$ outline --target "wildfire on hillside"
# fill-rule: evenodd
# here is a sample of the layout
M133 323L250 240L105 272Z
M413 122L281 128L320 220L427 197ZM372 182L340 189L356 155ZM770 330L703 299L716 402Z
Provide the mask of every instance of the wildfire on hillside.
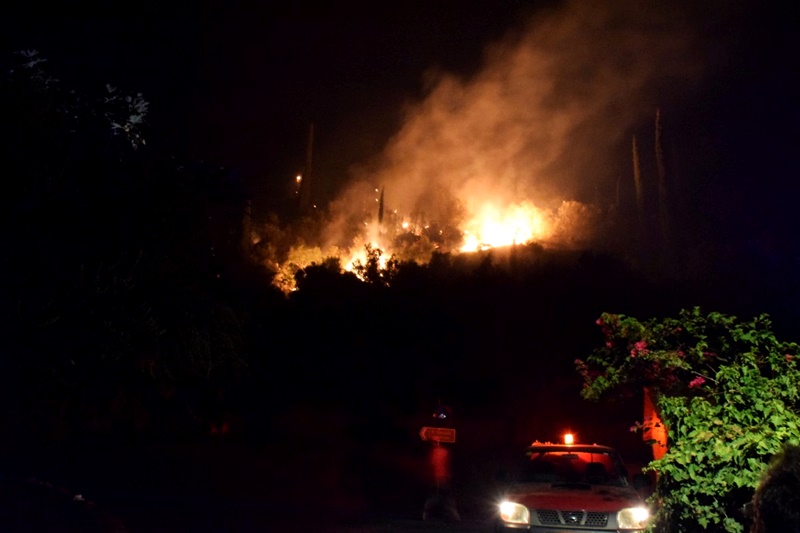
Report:
M541 240L549 235L552 230L547 220L547 213L527 201L509 206L505 209L501 210L490 204L486 204L478 215L466 222L464 233L464 244L459 249L463 252L471 252L495 247L529 243L534 240Z
M294 277L297 272L313 264L321 265L334 260L343 271L351 272L363 280L363 270L371 259L376 260L378 270L386 269L390 261L428 263L433 253L468 254L504 247L537 243L546 247L571 248L581 247L595 238L601 227L600 209L575 201L564 201L555 209L542 208L527 200L502 206L487 201L476 213L461 212L462 217L447 221L430 221L393 210L384 216L366 214L363 220L351 221L351 228L343 233L351 236L350 241L324 245L306 243L301 237L290 243L285 257L273 259L272 268L276 273L273 283L287 293L296 289ZM329 219L323 219L318 224L337 226ZM263 237L255 232L254 241ZM313 230L324 233L325 228Z
M434 68L425 75L421 97L400 110L401 125L375 157L350 167L347 184L308 227L296 231L280 249L269 239L275 249L269 256L282 288L292 290L294 273L312 263L322 264L328 258L337 258L342 267L358 274L371 249L401 261L428 262L433 253L471 253L498 247L539 243L546 247L573 248L599 244L596 237L610 235L607 225L633 202L631 189L639 170L632 175L630 133L651 120L664 86L673 91L683 82L690 86L702 73L698 36L672 9L631 1L593 3L566 1L562 9L542 12L485 49L483 65L469 76ZM645 204L639 194L641 183L636 182L635 206L641 218ZM309 193L314 175L304 175L300 184Z

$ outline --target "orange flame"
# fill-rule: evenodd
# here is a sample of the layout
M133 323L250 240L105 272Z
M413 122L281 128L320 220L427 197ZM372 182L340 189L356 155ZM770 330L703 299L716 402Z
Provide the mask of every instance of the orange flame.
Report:
M525 201L517 204L513 204L502 210L497 209L493 204L486 204L475 217L469 220L464 226L465 241L460 250L464 252L472 252L482 249L528 243L548 236L550 232L550 225L547 221L546 213L529 202Z
M569 246L581 245L589 239L599 220L597 208L574 201L565 201L556 209L539 208L530 200L503 205L498 202L485 202L458 228L463 236L462 243L447 251L467 253L499 247L528 244L536 242ZM423 238L429 226L422 221L412 223L394 210L391 215L394 222L381 224L376 220L364 221L358 236L351 242L349 248L307 246L303 243L292 246L286 259L277 266L277 275L272 282L286 293L296 290L294 276L297 271L315 263L320 265L329 258L338 258L343 270L359 275L358 265L366 265L370 258L367 249L378 250L378 269L385 270L394 253L399 253L398 260L428 261L424 259L404 257L402 250L393 249L395 238L401 235L412 235ZM253 242L261 241L261 236L254 233Z

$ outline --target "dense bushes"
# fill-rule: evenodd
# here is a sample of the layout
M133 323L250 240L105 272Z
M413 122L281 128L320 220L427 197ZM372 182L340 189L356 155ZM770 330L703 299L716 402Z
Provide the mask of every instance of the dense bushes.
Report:
M604 333L605 343L577 366L585 381L582 396L593 401L616 392L629 392L646 387L653 391L659 416L668 429L668 451L664 456L651 462L647 468L659 475L652 502L659 508L653 528L657 531L692 531L703 529L714 531L740 532L746 530L740 508L749 500L767 462L785 443L800 443L800 369L797 362L798 344L777 339L766 314L747 321L716 312L706 314L696 308L681 311L677 317L642 321L629 316L606 313L597 321ZM638 422L632 429L651 429L645 426L659 422Z

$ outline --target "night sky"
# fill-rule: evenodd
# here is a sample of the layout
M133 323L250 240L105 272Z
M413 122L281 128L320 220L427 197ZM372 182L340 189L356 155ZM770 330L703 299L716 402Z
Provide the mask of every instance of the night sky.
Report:
M330 3L296 2L286 5L246 1L206 2L138 2L123 10L117 3L88 7L77 5L42 10L29 3L19 17L3 17L4 50L39 49L65 81L83 83L89 88L108 83L144 93L151 103L153 125L178 149L239 168L253 178L288 179L304 162L308 124L316 123L321 151L337 152L339 168L379 148L396 125L402 101L419 93L422 72L433 66L467 72L475 68L486 41L503 33L525 7L513 1L505 4L449 2L388 5L347 2Z
M317 202L331 201L351 178L352 169L379 156L443 79L456 79L466 87L492 66L492 50L509 50L526 35L558 65L552 95L563 94L561 105L585 106L580 92L606 86L601 76L606 66L620 85L608 84L609 91L632 91L581 116L585 123L566 134L562 158L581 162L555 172L585 176L601 166L608 177L584 178L583 191L570 180L569 194L607 194L619 176L630 180L630 137L635 133L643 144L651 140L654 109L661 108L667 149L676 183L682 183L686 207L719 234L771 249L795 250L792 209L798 192L796 146L800 121L796 73L799 46L792 30L793 17L770 2L672 2L669 7L615 3L613 8L600 3L596 13L580 13L580 3L531 1L370 3L358 2L272 4L246 1L150 2L47 7L29 3L2 19L3 50L39 49L63 83L95 95L107 83L142 93L150 103L149 136L163 151L232 168L261 205L278 205L304 164L309 126L313 122ZM601 19L588 37L580 25L554 20ZM624 69L647 69L642 79ZM624 117L610 108L630 106ZM538 128L549 134L550 123Z
M713 301L732 302L740 309L782 312L781 333L796 335L800 243L796 213L800 189L800 99L798 17L776 3L753 0L672 1L444 0L388 2L214 1L68 2L56 7L34 0L4 10L0 23L0 68L9 69L13 51L37 49L66 89L101 98L106 83L143 96L150 104L144 135L155 155L227 167L245 188L259 219L289 203L295 176L304 169L309 125L314 124L314 202L348 208L385 186L387 209L439 208L432 199L440 189L479 199L492 195L511 202L576 200L608 209L620 187L632 202L631 139L635 136L642 150L642 171L655 186L654 118L660 110L674 227L688 245L676 262L678 279L695 263L705 270L686 291L722 277L726 295ZM254 328L255 373L267 376L258 401L236 398L258 434L264 414L314 393L318 406L327 405L330 391L367 420L362 428L368 443L386 423L381 407L400 412L434 390L446 389L476 409L504 398L499 377L518 379L520 362L544 361L563 376L574 358L552 355L589 340L574 332L593 324L598 312L629 312L599 305L628 305L631 310L691 306L694 294L673 290L669 279L658 289L625 281L619 263L588 253L550 278L549 270L502 274L500 267L480 280L436 269L407 268L406 292L369 292L345 275L332 279L318 266L307 287L286 300L250 289L268 279L264 269L257 271L258 284L242 274L242 300L264 314ZM160 287L178 286L200 302L229 282L224 276L209 276L198 290L183 272L142 284L167 316L195 332L193 298L162 298ZM337 382L343 374L361 387L359 373L390 334L393 338L365 388L384 403L362 402L363 391ZM7 262L24 270L29 263L47 271L72 273L54 252L28 258L21 246ZM163 240L178 258L196 220L212 219L204 218L177 220L178 231ZM156 221L132 232L144 241L173 227ZM168 200L143 196L139 221L149 218L149 203L173 210ZM46 285L31 277L29 298L51 300ZM546 398L546 374L537 369L528 388ZM449 356L466 354L462 375L449 371ZM738 295L728 289L740 273L752 287ZM474 259L477 277L493 263L462 254L462 266ZM516 261L513 247L496 255L498 264ZM715 262L715 253L762 268ZM83 246L84 235L76 221L68 235ZM428 380L413 394L407 384L421 376ZM83 271L85 258L75 251L69 255ZM516 287L515 275L537 282ZM25 329L18 345L31 352ZM553 413L539 425L561 423ZM402 435L418 445L416 429ZM46 220L47 236L61 226ZM253 293L275 297L255 304ZM15 234L17 219L6 230Z

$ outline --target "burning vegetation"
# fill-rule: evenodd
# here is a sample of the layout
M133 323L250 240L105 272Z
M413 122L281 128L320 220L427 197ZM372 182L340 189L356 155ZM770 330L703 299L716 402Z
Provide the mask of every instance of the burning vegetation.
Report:
M539 14L486 49L481 68L467 76L434 69L426 75L423 96L402 109L401 125L376 157L350 168L348 183L330 203L316 197L314 182L329 178L312 169L313 126L310 133L305 172L297 176L295 195L303 219L289 229L273 220L250 230L259 260L276 273L274 282L285 291L293 290L295 273L309 265L338 262L342 270L358 274L374 254L381 269L390 259L426 264L435 253L460 254L535 243L546 248L608 249L609 240L619 239L610 228L629 215L638 224L643 210L639 161L634 161L635 183L628 164L631 136L652 116L664 85L695 81L702 66L697 54L686 54L697 45L676 13L630 2L601 6L569 1L563 9ZM658 192L662 202L667 195L660 136L656 141L659 159Z
M260 255L258 260L274 273L274 284L287 293L296 288L295 277L301 271L310 265L322 265L341 272L350 272L363 281L407 261L426 265L434 254L467 254L499 248L535 244L548 248L571 249L587 248L599 239L601 230L605 229L603 213L595 207L575 201L565 201L555 209L540 208L528 201L500 207L487 203L479 213L468 213L455 202L451 220L431 220L419 215L403 215L397 210L384 208L385 192L376 190L375 207L372 213L365 211L361 217L350 216L345 222L330 213L303 218L299 224L290 228L281 228L276 220L250 231L251 241ZM333 230L343 236L339 241L314 240L315 235L324 235Z

